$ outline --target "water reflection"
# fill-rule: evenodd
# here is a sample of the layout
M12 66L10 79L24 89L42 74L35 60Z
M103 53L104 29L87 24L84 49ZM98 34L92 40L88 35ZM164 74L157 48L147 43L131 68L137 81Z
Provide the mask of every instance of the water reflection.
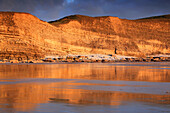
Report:
M61 103L66 104L70 104L87 106L96 105L111 105L116 107L125 106L130 103L134 103L135 108L135 102L145 103L149 103L153 105L164 105L165 107L170 104L170 90L166 85L167 89L161 94L157 93L153 94L146 92L142 93L136 92L137 93L124 91L126 90L114 91L114 87L118 89L124 89L132 87L136 90L140 89L140 87L149 87L152 89L153 86L147 86L136 84L132 86L125 84L114 84L110 83L106 84L102 83L96 83L91 80L98 80L103 81L108 80L110 81L115 80L136 81L145 81L149 82L151 81L158 82L170 82L170 71L167 69L163 70L157 69L149 69L153 66L146 67L140 66L112 66L105 64L56 64L54 65L0 65L0 111L5 112L19 112L17 111L30 112L37 111L38 106L42 103L52 103L56 106ZM89 83L80 81L77 79L86 79ZM47 78L52 78L50 82ZM103 90L101 86L105 86ZM58 80L53 81L54 78ZM34 81L35 79L40 81ZM105 89L111 89L108 91ZM89 89L89 87L92 88L94 89Z
M58 64L54 65L0 65L0 78L6 79L7 78L54 78L73 79L84 79L103 80L118 80L137 81L149 81L170 82L170 69L154 69L153 66L119 66L103 64Z
M93 90L75 89L71 89L69 85L65 87L61 88L56 88L61 86L66 83L58 82L60 83L41 84L33 83L29 84L25 83L12 85L1 85L0 88L0 108L13 108L13 110L18 111L31 111L35 110L38 104L41 103L45 103L49 102L56 103L65 103L69 104L88 105L94 104L97 105L113 105L118 107L118 106L122 105L127 104L132 101L146 102L158 104L170 104L170 95L166 94L164 95L154 94L150 94L130 93L114 91Z

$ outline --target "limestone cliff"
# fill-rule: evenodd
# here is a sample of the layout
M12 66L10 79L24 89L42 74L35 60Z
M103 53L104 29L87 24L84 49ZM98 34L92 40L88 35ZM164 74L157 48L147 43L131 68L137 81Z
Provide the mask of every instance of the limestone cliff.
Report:
M99 53L104 53L108 51L112 52L113 54L116 47L118 54L131 55L139 55L158 54L162 53L165 54L170 53L169 45L170 43L170 15L166 15L162 16L148 18L135 20L120 19L117 17L112 17L108 16L104 17L91 17L79 15L72 15L74 16L69 16L59 20L51 22L48 22L55 26L62 29L64 33L61 38L67 37L67 39L71 38L69 39L73 40L68 42L73 45L78 45L83 47L92 48L90 52ZM67 33L71 34L67 36L66 35Z
M165 54L170 53L169 45L170 43L170 15L164 15L166 16L148 18L136 20L132 20L120 19L116 17L90 17L86 16L78 15L69 16L59 20L48 23L40 20L36 17L27 13L1 12L0 15L0 58L3 59L32 59L39 58L43 57L47 55L55 55L78 54L91 54L95 53L102 54L114 54L116 49L118 54L139 56L143 55L152 54L163 53Z
M44 22L40 20L34 16L26 13L21 13L5 12L1 12L0 15L0 56L1 58L12 59L18 58L25 59L33 59L43 57L47 54L52 54L51 51L55 48L53 47L52 46L53 40L57 41L56 45L55 47L59 46L59 42L57 37L58 31L57 33L57 28L53 26L46 22ZM58 49L54 52L58 53L57 51Z

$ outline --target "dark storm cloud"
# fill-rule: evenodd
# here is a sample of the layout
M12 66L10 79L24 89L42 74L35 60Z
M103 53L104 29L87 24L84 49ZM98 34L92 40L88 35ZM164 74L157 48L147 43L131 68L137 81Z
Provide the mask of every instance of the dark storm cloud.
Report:
M64 0L0 0L0 10L3 11L11 11L22 12L26 12L36 15L34 16L38 16L39 18L47 20L51 18L57 17L59 12L63 6L64 2Z
M75 1L67 5L67 10L70 11L77 13L91 14L93 15L94 13L94 15L102 13L104 13L103 10L104 7L102 3L104 3L108 1L100 0L73 0Z
M137 18L156 15L166 14L170 13L170 9L169 4L170 4L170 0L116 0L116 2L114 6L110 5L107 5L109 6L105 9L105 13L106 12L110 13L110 10L107 8L110 8L115 12L112 14L115 14L120 17L129 18ZM117 8L111 8L112 7L116 6L115 7Z
M166 14L170 13L170 8L169 3L170 5L170 0L74 0L74 2L68 5L68 6L67 10L71 10L74 13L91 15L92 16L98 15L96 16L103 15L108 15L117 16L123 18L131 18L129 19L144 17L153 15Z
M121 18L135 19L138 18L156 15L168 14L170 13L170 9L169 4L170 4L170 0L0 0L0 10L3 11L10 11L27 12L33 14L41 19L46 20L51 20L56 19L73 14L79 14L93 16L104 16L108 15L113 16L117 16Z
M61 6L63 4L64 0L0 0L0 8L1 10L12 11L21 11L19 12L25 11L32 12L36 10L37 8L42 9L54 8L54 7Z

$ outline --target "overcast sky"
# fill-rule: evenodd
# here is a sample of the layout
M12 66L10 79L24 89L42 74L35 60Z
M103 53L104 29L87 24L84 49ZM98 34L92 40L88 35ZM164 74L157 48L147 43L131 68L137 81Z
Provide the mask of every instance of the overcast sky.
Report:
M61 18L65 16L77 14L92 16L116 16L120 18L133 19L141 18L146 17L159 15L170 14L170 0L0 0L0 11L10 11L23 12L27 12L32 14L36 16L42 20L47 21L55 20Z

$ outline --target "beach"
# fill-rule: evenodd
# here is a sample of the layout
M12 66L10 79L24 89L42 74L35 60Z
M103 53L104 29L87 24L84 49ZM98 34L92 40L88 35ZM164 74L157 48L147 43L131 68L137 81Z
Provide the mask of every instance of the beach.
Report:
M170 102L170 62L159 62L145 63L141 62L137 63L128 63L79 63L45 64L0 64L0 111L8 113L14 112L18 112L22 113L26 112L47 113L51 112L64 113L62 112L69 113L71 112L76 113L87 113L85 112L94 113L101 113L106 112L110 113L115 112L127 112L129 113L134 112L141 113L145 112L148 113L152 112L156 113L165 112L170 112L169 108Z

